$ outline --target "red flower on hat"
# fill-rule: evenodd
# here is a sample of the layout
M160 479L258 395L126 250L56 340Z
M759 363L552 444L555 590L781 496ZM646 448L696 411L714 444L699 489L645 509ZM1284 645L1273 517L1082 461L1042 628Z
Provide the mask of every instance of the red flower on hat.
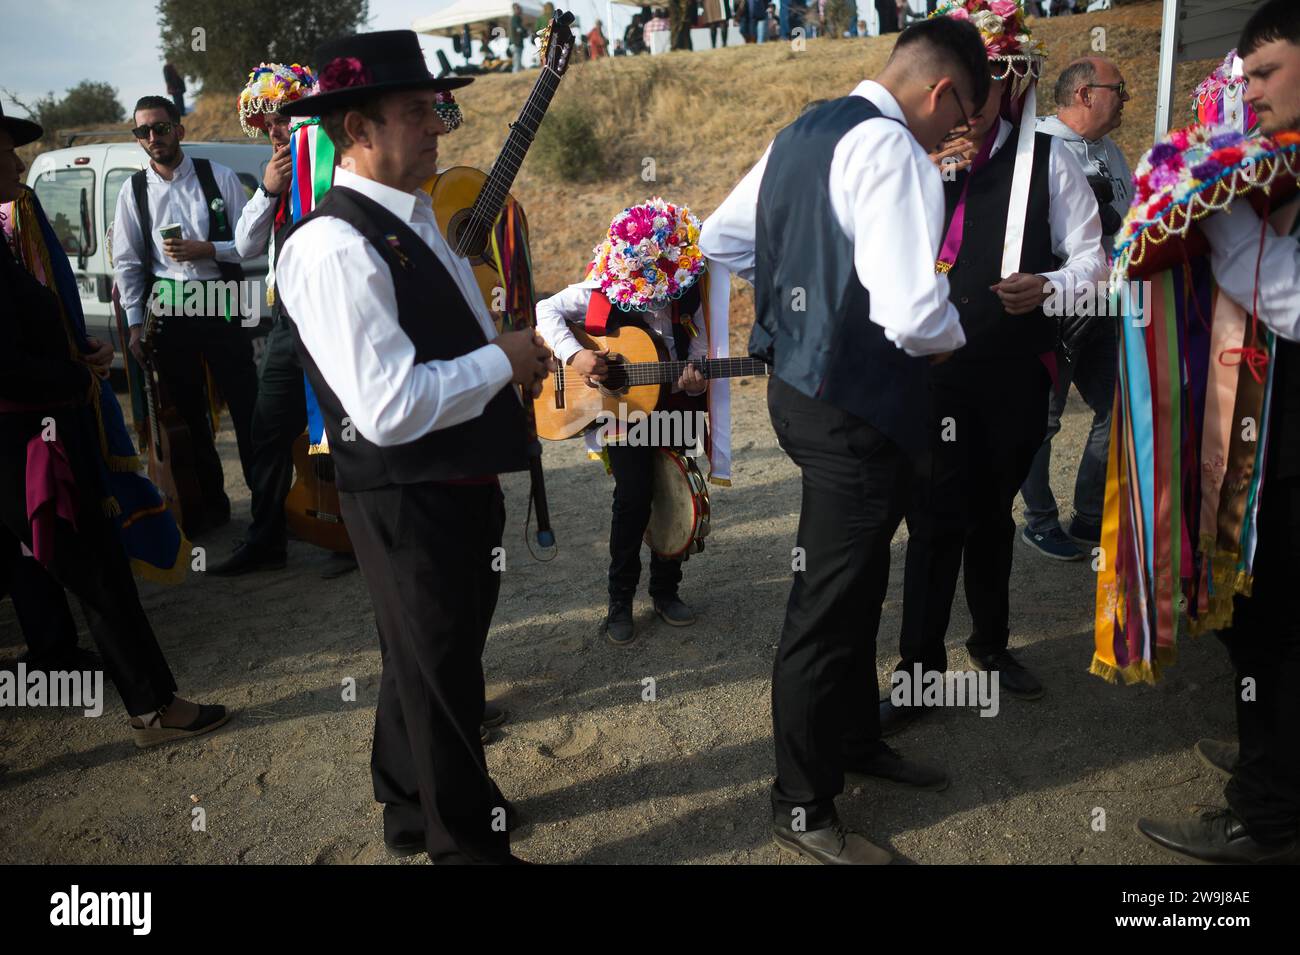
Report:
M345 88L371 85L373 81L372 75L360 60L354 57L338 57L329 62L320 72L318 86L319 91L323 93Z

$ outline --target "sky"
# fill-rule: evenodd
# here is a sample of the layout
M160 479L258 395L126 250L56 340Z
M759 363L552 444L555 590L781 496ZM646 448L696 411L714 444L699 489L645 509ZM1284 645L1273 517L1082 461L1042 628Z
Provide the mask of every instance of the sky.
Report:
M4 30L0 37L0 86L28 104L51 92L60 97L81 80L106 81L117 89L119 101L128 109L140 96L164 93L155 0L112 0L96 3L91 0L6 0ZM370 0L369 30L410 28L413 20L450 5L451 0ZM602 0L560 0L556 7L573 10L584 33L599 19L604 21L606 37L620 36L637 7L613 5L615 30L611 35L606 3ZM428 59L437 73L434 50L444 48L455 66L460 60L453 58L449 39L420 37ZM25 115L4 93L0 93L6 115ZM871 0L861 0L860 15L867 18ZM707 46L707 31L696 32L697 48L701 37ZM738 31L731 29L731 43L738 43Z

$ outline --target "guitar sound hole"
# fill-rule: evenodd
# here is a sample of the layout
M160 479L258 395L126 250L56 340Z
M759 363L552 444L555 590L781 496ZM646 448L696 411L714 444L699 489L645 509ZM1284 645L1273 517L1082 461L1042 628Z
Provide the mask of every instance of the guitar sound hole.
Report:
M452 218L448 227L449 234L452 238L452 245L454 250L460 248L465 240L465 234L468 230L470 225L470 210L459 210ZM479 240L463 250L465 257L470 259L483 258L486 244Z
M612 355L607 362L607 374L605 379L601 384L601 389L606 392L614 394L623 394L629 387L627 370L621 358Z

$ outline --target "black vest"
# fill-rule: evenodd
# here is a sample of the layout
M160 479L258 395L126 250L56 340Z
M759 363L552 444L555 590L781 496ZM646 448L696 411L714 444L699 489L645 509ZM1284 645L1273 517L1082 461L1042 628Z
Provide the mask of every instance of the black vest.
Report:
M234 225L230 220L229 209L221 217L213 213L213 203L219 201L224 205L225 201L215 180L210 161L204 158L192 158L192 163L203 192L209 219L207 240L213 242L234 240ZM155 276L152 237L151 215L147 197L147 170L143 169L131 175L131 186L144 242L141 259L151 280ZM238 263L215 260L222 281L241 281L244 275L242 268Z
M775 375L800 392L861 418L905 449L922 453L928 446L930 408L928 360L910 357L885 337L882 327L870 321L870 296L855 272L853 244L835 218L829 192L829 171L837 143L852 129L865 120L892 122L864 97L850 96L832 101L802 116L775 137L759 190L756 224L755 321L749 345L750 354L773 365Z
M353 439L344 441L342 421L349 414L327 383L303 343L294 318L284 309L283 313L293 329L299 357L320 404L340 491L362 491L395 484L460 480L528 469L530 454L541 453L536 441L528 438L523 409L513 386L502 387L476 419L434 431L405 444L381 447L370 442L353 428ZM455 359L488 343L477 319L449 273L427 245L406 224L373 200L351 189L335 185L321 200L314 211L285 233L286 244L298 228L317 217L333 216L353 226L367 239L391 269L397 304L397 321L414 346L416 363Z
M968 343L954 355L953 366L972 361L1031 356L1054 350L1057 340L1056 321L1047 317L1041 308L1022 315L1007 315L996 293L988 288L1000 281L1003 249L1014 168L1018 129L1014 128L1003 146L972 178L965 169L945 184L945 234L965 184L970 179L962 242L957 261L948 273L951 300L959 312ZM1051 194L1049 174L1052 137L1041 132L1036 135L1019 272L1039 274L1055 270L1060 263L1053 254L1049 216ZM951 371L940 365L941 373Z

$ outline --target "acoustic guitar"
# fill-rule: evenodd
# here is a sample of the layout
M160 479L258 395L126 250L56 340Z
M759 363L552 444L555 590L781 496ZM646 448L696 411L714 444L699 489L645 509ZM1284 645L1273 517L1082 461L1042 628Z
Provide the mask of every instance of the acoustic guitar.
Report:
M436 217L450 246L457 254L470 260L483 297L492 311L494 292L502 280L488 252L491 233L508 201L514 201L509 191L563 76L567 69L575 41L570 28L574 18L572 13L558 11L540 35L540 74L516 121L510 125L510 134L487 175L475 168L462 166L449 168L428 181L422 188L431 195Z
M336 553L350 554L354 551L341 515L338 490L335 483L333 457L328 454L309 454L309 436L304 432L295 441L292 451L295 481L286 497L284 506L286 523L291 532L300 539Z
M608 351L606 379L597 387L590 387L583 376L567 365L543 382L541 395L534 402L538 436L551 440L560 440L575 436L594 424L603 410L618 416L621 403L631 412L638 411L648 414L663 405L688 364L694 364L706 379L769 375L769 367L762 360L745 357L715 359L693 362L670 359L663 340L638 324L626 324L610 329L605 336L591 336L578 326L570 329L584 347Z
M201 529L198 525L204 518L203 497L197 478L193 442L189 429L179 411L170 400L157 369L157 347L164 321L150 309L147 314L140 342L144 357L142 381L148 420L145 446L148 476L158 489L177 524L187 536Z

